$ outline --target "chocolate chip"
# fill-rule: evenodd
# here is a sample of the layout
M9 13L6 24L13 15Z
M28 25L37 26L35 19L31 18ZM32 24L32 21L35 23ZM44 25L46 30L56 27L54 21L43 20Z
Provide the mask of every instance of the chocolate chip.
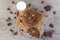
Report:
M11 10L8 6L7 10Z
M19 33L17 32L16 32L12 35L17 35Z
M51 10L51 6L49 5L47 5L44 7L45 11L50 11Z
M53 28L55 26L51 23L50 22L49 27Z
M14 32L11 28L10 31L11 32L13 33Z
M7 23L8 26L11 26L13 24L11 23Z
M53 12L54 16L56 13L54 10Z

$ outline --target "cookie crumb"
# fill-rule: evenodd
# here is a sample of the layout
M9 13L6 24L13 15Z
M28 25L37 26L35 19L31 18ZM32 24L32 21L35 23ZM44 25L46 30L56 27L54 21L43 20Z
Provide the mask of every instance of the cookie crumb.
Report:
M42 36L47 37L52 37L52 32L50 31L44 31L43 35L40 37L44 37Z
M45 15L45 17L48 17L48 15Z
M11 10L8 6L7 10Z
M45 11L50 11L51 10L51 6L49 5L47 5L44 7Z
M50 22L49 27L53 28L55 26L51 23Z
M15 15L14 19L18 18L16 17Z
M8 12L11 14L13 14L13 12L11 11Z
M30 3L26 6L29 7L31 6L31 3Z
M20 30L23 31L23 29Z
M54 16L56 13L54 10L53 12Z
M15 2L13 1L10 2L13 4L15 4Z
M7 21L11 21L11 18L9 17L8 16Z
M11 26L13 24L11 23L7 23L8 26Z
M44 0L42 0L41 2L43 5L44 1Z
M17 16L18 18L19 14L19 11L16 11L15 13Z
M19 33L17 32L16 32L12 35L17 35Z
M22 22L21 18L20 21L21 22Z
M9 31L13 33L14 32L11 28Z

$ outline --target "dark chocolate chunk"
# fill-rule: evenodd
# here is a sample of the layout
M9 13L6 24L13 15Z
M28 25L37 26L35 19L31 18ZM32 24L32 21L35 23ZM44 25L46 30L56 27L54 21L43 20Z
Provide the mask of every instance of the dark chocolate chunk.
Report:
M55 26L51 23L50 22L49 27L53 28Z
M51 10L51 6L49 5L47 5L44 7L45 11L50 11Z
M11 23L7 23L8 26L11 26L13 24Z

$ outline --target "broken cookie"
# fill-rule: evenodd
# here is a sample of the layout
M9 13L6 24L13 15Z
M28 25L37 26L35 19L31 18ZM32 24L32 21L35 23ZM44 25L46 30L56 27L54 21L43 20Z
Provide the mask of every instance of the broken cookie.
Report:
M41 28L42 24L43 17L43 13L35 11L36 10L28 9L25 10L21 12L19 12L19 16L17 22L16 23L16 27L20 29L22 29L26 31L30 31L28 32L30 35L30 32L33 32L28 30L30 28L32 28L32 30L36 31L38 33L37 35L33 33L31 34L33 35L37 37L40 37L38 36L39 34L39 32ZM31 29L30 29L30 30L31 30Z

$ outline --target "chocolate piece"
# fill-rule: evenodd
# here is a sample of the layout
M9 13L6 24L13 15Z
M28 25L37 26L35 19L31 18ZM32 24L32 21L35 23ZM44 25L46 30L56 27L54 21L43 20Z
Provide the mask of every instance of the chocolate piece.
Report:
M45 11L50 11L51 10L51 6L49 5L47 5L44 7Z
M31 35L36 37L39 38L40 34L38 30L36 28L32 27L28 29L27 32Z
M53 28L55 26L51 23L50 22L49 27Z

